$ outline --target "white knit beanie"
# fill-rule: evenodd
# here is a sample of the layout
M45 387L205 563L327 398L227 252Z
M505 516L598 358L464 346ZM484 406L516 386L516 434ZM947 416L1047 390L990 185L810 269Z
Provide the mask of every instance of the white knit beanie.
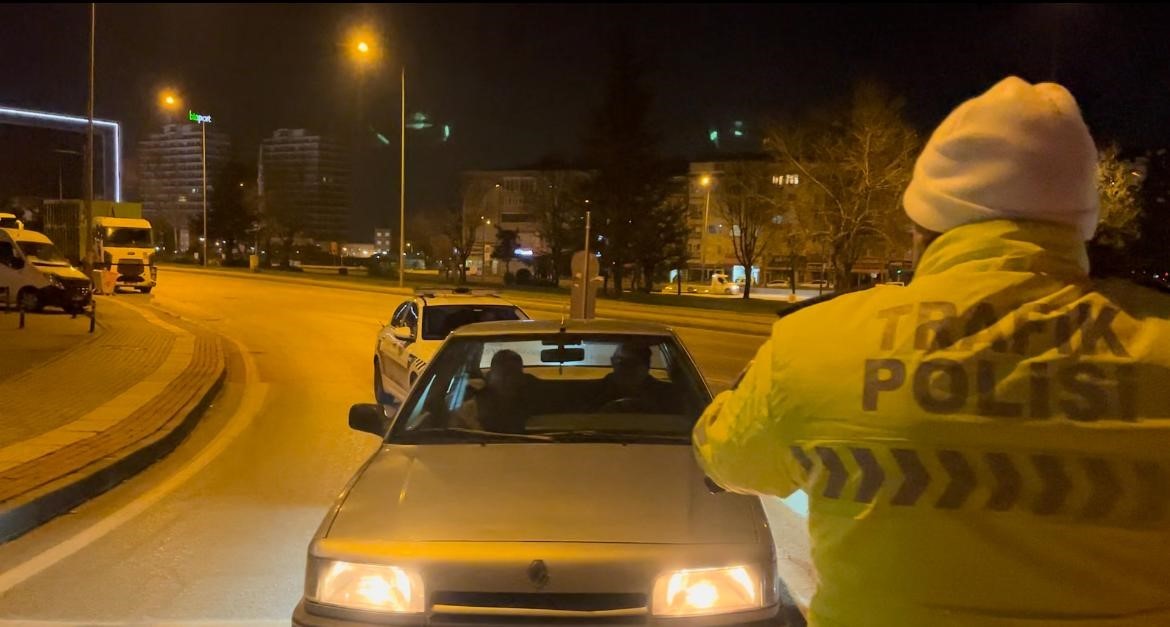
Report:
M909 218L922 227L940 233L964 224L995 219L1019 219L1045 221L1074 226L1085 240L1091 239L1098 223L1097 152L1073 95L1057 83L1030 84L1017 77L1008 77L981 95L958 106L934 132L917 161L902 203Z

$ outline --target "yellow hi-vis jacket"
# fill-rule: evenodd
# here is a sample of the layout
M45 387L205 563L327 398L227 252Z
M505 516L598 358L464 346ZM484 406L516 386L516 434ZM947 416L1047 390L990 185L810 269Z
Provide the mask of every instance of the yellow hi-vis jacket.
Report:
M695 449L699 462L713 480L735 493L786 496L800 487L808 492L813 559L819 578L809 617L817 627L1067 625L1080 627L1170 625L1170 296L1127 283L1090 281L1085 247L1071 228L1002 220L967 225L944 233L926 249L911 285L878 287L818 304L779 320L736 389L719 394L694 428Z

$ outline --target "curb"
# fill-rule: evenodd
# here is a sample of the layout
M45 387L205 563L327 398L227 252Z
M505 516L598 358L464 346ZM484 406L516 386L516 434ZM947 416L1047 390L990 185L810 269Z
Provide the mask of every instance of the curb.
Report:
M297 277L281 277L265 276L261 273L246 274L242 273L231 273L169 265L165 269L182 273L232 277L288 284L307 284L325 288L402 296L411 296L415 291L411 288L400 288L344 284ZM685 324L680 324L672 320L663 320L669 314L653 315L624 314L619 318L608 316L598 316L599 319L610 319L649 322L675 328L711 331L759 337L767 337L771 335L771 323L747 321L737 321L732 324L725 324L697 322L692 319ZM568 306L530 300L522 297L509 299L526 309L556 314L562 313ZM714 313L723 313L718 310L693 309L693 311L710 311ZM691 312L680 311L677 316L684 317ZM759 328L748 330L744 326L758 326Z
M177 412L167 419L156 432L136 443L106 455L97 461L74 471L13 500L0 511L0 543L9 541L98 496L139 473L174 450L190 433L213 402L226 379L226 359L221 348L218 373L212 381L203 384L202 389Z

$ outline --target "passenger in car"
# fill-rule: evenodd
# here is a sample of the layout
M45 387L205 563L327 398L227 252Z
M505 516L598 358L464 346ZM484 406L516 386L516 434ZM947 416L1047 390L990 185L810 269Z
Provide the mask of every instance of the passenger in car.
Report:
M502 433L524 433L527 420L532 414L532 395L537 382L536 377L523 371L523 361L520 355L514 351L505 349L497 352L492 357L490 369L486 377L486 384L482 389L473 392L474 396L459 408L457 418L471 428Z

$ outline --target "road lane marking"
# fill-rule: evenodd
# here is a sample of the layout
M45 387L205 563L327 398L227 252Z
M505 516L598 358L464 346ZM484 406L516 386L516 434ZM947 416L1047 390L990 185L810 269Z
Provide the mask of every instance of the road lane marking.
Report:
M223 335L236 346L244 365L244 393L237 410L225 426L197 456L157 485L110 515L49 549L0 574L0 595L80 551L153 506L187 482L227 449L251 424L262 407L267 395L268 384L261 381L254 359L247 347L234 338ZM25 620L18 624L28 624Z

